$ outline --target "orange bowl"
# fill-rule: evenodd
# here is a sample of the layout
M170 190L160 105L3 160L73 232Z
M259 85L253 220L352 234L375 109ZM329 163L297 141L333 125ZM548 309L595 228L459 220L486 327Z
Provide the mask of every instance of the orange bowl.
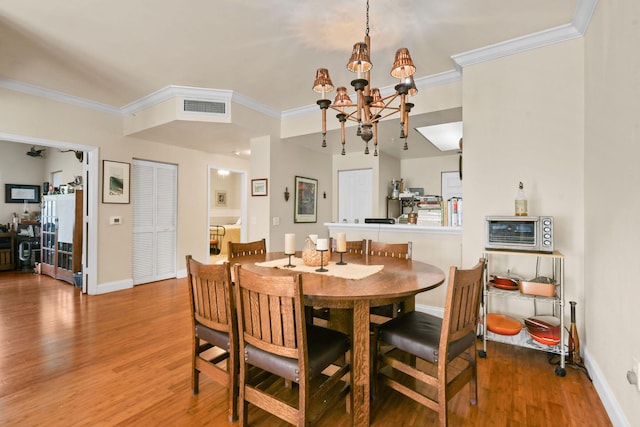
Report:
M522 328L522 324L518 320L506 315L493 313L487 315L486 320L487 329L492 332L497 334L510 336L518 334Z

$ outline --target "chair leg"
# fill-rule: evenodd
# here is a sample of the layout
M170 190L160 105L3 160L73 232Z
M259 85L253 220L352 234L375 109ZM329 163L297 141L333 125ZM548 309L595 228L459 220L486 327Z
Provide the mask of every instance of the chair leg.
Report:
M473 405L477 405L477 363L475 346L472 346L469 350L469 362L471 366L472 370L472 377L469 382L470 398L470 403Z
M234 355L230 353L230 356L227 360L227 370L229 377L229 390L228 394L229 402L229 421L234 422L238 420L238 408L239 390L238 381L239 383L238 374L238 363Z
M194 395L197 395L199 392L199 372L196 368L196 360L199 356L199 348L198 350L199 343L197 338L193 338L192 359L192 390Z

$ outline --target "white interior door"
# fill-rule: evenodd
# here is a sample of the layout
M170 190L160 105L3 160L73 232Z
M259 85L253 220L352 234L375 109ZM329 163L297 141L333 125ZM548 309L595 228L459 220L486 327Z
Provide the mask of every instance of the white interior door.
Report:
M177 165L138 160L134 160L132 172L133 230L133 281L134 285L176 277L176 252L177 192Z
M364 223L364 219L372 216L372 169L361 169L357 170L338 171L338 219L341 223L346 219L347 222L352 223L357 219L359 223Z

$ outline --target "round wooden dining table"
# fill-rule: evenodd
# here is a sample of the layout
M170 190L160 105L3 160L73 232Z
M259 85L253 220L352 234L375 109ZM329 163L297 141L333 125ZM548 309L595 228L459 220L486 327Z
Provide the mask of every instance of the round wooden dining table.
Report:
M334 267L335 262L340 260L339 255L334 253L331 257L331 268L347 268L351 264L382 266L381 270L360 279L349 279L320 272L302 272L302 280L305 306L349 309L346 313L352 313L351 325L352 347L351 367L353 374L352 392L353 396L353 413L355 426L369 426L370 420L371 363L370 348L370 326L369 319L370 307L381 306L401 301L405 302L405 311L414 310L414 298L416 294L438 287L444 282L445 276L442 270L427 263L411 260L377 256L353 254L343 254L343 259L348 265ZM243 268L265 275L280 274L284 271L296 272L291 269L260 266L255 264L283 259L282 267L287 263L283 252L270 252L265 254L236 257L229 261L231 265L241 264ZM298 262L303 263L298 252Z

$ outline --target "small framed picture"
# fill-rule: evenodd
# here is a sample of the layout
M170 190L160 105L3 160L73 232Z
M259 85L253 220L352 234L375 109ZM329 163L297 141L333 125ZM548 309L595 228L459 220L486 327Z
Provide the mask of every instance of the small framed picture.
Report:
M103 189L102 202L105 203L126 204L130 204L130 163L103 160Z
M227 205L227 195L226 191L216 191L215 194L216 199L215 201L215 205L219 207L226 207Z
M265 178L261 179L252 179L252 196L267 196L268 194L268 180Z
M295 184L294 223L315 223L317 220L317 191L318 181L315 179L296 176L295 179Z

